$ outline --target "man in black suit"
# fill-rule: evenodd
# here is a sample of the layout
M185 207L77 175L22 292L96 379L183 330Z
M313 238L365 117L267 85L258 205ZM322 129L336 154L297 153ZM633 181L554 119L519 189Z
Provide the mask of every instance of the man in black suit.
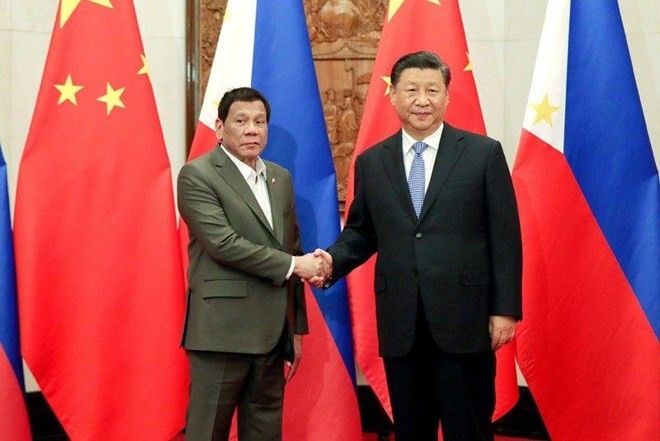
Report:
M333 271L325 273L327 287L378 252L375 270L375 287L379 353L383 358L392 407L397 441L436 441L439 421L445 441L493 440L491 419L495 403L495 351L513 338L517 319L521 320L521 238L515 196L508 168L500 142L455 128L442 121L448 104L449 68L434 52L419 52L404 55L393 66L391 74L391 101L402 124L402 130L359 155L355 163L355 195L341 237L327 251L317 250ZM317 277L310 282L319 285L324 282Z

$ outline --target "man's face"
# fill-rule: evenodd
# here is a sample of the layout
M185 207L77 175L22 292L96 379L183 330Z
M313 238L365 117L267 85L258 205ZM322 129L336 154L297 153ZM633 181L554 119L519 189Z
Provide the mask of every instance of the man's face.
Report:
M391 89L391 102L402 123L404 130L416 139L420 140L434 132L441 124L444 118L449 100L447 89L444 84L442 75L439 70L429 69L410 68L403 71L396 86Z
M268 131L266 110L264 105L260 100L250 102L236 101L231 105L226 119L224 123L218 119L216 121L216 134L218 138L227 149L231 153L240 160L254 168L258 156L264 149L266 145Z

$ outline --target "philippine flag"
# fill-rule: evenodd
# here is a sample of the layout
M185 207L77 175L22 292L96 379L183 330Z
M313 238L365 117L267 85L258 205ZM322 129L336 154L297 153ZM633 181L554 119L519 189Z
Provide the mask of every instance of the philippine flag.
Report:
M617 0L554 0L549 2L513 176L520 209L524 248L523 317L517 336L518 360L552 440L651 440L660 438L660 183L640 102Z
M272 109L268 140L263 156L289 169L293 176L299 222L304 250L308 253L316 248L326 248L334 242L340 231L336 179L312 56L302 0L230 0L227 7L189 159L196 157L212 149L217 143L214 130L218 102L226 91L235 87L250 86L260 90L268 99ZM284 410L284 438L291 441L362 440L361 425L356 392L355 371L349 310L345 282L326 291L306 288L310 333L303 341L303 361L295 378L286 386Z

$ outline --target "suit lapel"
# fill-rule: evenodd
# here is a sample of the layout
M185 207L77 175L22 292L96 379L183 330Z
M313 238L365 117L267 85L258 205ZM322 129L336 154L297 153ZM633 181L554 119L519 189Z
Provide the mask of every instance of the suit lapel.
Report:
M225 181L246 204L256 216L267 230L275 237L273 230L270 225L257 200L245 179L236 166L230 159L227 154L222 148L218 146L213 150L212 159L217 171ZM275 208L273 205L272 210L275 214Z
M402 144L402 132L400 131L383 142L385 152L382 162L387 175L391 183L392 187L400 202L414 222L417 222L417 219L412 202L405 173L405 169L403 161Z
M268 179L267 180L267 185L269 197L271 205L273 228L273 232L279 243L283 245L284 235L283 218L284 206L283 208L284 198L284 193L281 186L283 182L275 173L272 167L268 167L268 163L266 161Z
M425 195L424 201L420 215L420 220L423 218L444 184L459 158L464 148L462 140L463 136L452 127L445 123L442 134L428 189Z

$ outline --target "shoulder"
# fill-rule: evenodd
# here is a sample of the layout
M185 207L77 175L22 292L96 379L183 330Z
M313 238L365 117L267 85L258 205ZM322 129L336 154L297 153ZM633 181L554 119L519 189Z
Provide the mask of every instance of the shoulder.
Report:
M184 164L183 168L200 168L212 163L213 159L215 148L191 160Z
M401 149L402 144L401 131L400 129L399 131L369 147L365 150L360 153L357 158L359 160L370 160L374 158L380 157L385 152L391 149Z
M266 167L268 175L269 176L284 178L290 180L291 180L291 175L290 171L286 168L274 162L262 159Z
M195 158L185 163L179 171L178 178L181 179L185 177L200 176L208 175L213 168L214 158L213 160L214 151L212 150Z
M465 141L472 145L476 144L485 146L488 145L492 146L501 144L500 142L486 135L476 133L454 127L445 123L442 137L444 138L453 139L461 141Z

